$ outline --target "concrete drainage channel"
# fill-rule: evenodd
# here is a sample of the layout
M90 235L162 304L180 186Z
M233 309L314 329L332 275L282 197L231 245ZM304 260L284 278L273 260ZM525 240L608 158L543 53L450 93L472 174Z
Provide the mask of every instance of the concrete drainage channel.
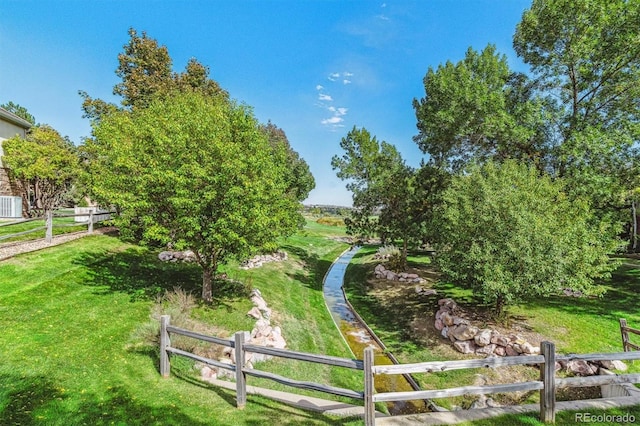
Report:
M384 344L367 325L349 303L343 290L344 278L347 267L359 249L358 246L344 252L331 266L324 278L323 285L324 299L336 325L356 358L362 359L366 347L373 347L375 351L375 365L382 365L399 364L398 360L388 351ZM376 392L399 392L421 390L410 375L386 375L375 381ZM402 415L444 410L429 401L416 400L404 402L388 403L389 413L393 415Z

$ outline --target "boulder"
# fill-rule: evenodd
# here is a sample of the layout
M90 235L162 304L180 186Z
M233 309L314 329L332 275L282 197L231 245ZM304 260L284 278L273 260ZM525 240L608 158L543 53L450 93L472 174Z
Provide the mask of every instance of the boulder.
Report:
M438 319L435 322L435 328L439 331L443 329L444 325L442 321Z
M490 342L491 343L504 347L508 346L510 342L510 340L505 336L495 333L497 334L492 334L492 336Z
M464 354L467 354L474 353L476 348L475 349L475 344L470 340L466 340L464 341L458 341L454 342L453 347L454 345L455 349Z
M587 362L582 360L573 360L567 362L565 367L568 372L579 376L586 376L593 375L597 374L597 369Z
M495 356L501 356L501 357L506 355L505 347L496 345L496 346L493 352Z
M539 354L540 350L540 348L534 346L528 342L525 342L519 345L522 350L522 354L530 355Z
M463 341L469 340L473 339L476 334L477 334L479 330L477 327L463 324L459 324L453 329L451 333L455 339Z
M441 330L441 333L442 337L446 338L450 337L448 335L449 331L449 327L445 325Z
M623 362L619 360L612 360L614 361L607 360L603 360L599 362L601 366L609 370L614 370L625 371L628 369L627 365Z
M441 314L441 319L444 325L446 326L450 326L454 325L454 319L452 315L448 312L443 312L442 316Z
M494 352L497 347L495 344L489 344L479 347L477 347L475 351L476 354L481 354L489 356L494 354Z
M519 353L515 351L513 347L510 345L509 345L505 347L505 352L506 356L518 356L519 354Z
M485 346L491 344L492 329L482 329L474 336L474 340L477 346Z
M247 315L256 319L261 319L262 317L262 315L260 311L257 307L254 306L250 311L248 311Z

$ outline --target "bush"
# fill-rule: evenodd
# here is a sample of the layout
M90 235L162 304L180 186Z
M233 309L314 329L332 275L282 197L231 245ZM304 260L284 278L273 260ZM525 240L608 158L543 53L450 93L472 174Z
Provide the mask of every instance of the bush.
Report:
M502 164L488 163L482 167L474 166L466 174L455 177L450 186L443 194L443 204L435 218L438 230L436 260L445 278L470 288L486 303L493 304L497 315L501 315L504 305L520 302L527 298L552 295L565 288L580 291L584 294L599 294L601 289L594 284L594 279L607 277L617 265L607 257L619 244L616 234L616 227L609 223L596 220L588 204L579 200L570 201L564 194L562 182L540 174L535 168L508 161Z
M342 218L334 217L322 217L317 219L316 223L330 226L345 226L345 222Z

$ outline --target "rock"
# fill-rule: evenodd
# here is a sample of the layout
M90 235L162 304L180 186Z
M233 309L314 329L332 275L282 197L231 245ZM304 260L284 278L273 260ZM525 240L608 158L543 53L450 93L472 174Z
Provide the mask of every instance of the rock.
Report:
M391 281L396 280L397 276L397 275L395 272L387 270L385 276L386 279Z
M271 310L270 308L266 307L265 308L260 310L260 311L266 320L270 320L272 311Z
M478 354L483 354L488 356L493 355L495 350L498 347L494 344L489 344L481 347L477 347L475 351L477 355Z
M477 334L479 330L477 327L468 325L460 324L454 328L451 334L458 340L464 341L473 339L476 334Z
M585 376L593 375L597 374L597 369L593 368L588 362L581 360L574 360L567 362L566 367L565 367L568 372L574 374L574 375Z
M505 350L506 356L518 356L519 354L519 353L515 351L513 347L510 345L509 345L505 347Z
M460 317L455 316L454 315L453 320L454 325L470 325L470 323L469 321L465 319Z
M449 327L445 326L441 329L441 333L442 337L447 338L448 338Z
M164 261L170 261L173 257L172 253L169 251L162 251L164 252L160 252L158 255L159 260Z
M482 329L474 336L474 340L477 346L485 346L491 344L491 340L492 330L488 329Z
M516 343L512 343L511 346L515 352L517 352L518 355L523 353L523 351L520 345L521 344Z
M625 371L628 369L627 365L623 362L619 360L612 360L614 361L606 360L602 360L604 361L600 361L600 365L604 368L608 369L609 370L614 370Z
M528 342L525 342L519 345L522 350L522 353L528 355L538 354L540 352L540 348L532 345Z
M250 311L248 311L247 315L256 319L261 319L262 317L262 315L260 311L257 307L254 306Z
M427 296L436 295L437 293L438 292L434 289L426 289L422 294L422 295Z
M453 346L460 352L464 354L468 354L476 352L475 351L475 344L470 340L466 340L464 341L458 341L454 342Z
M501 357L506 355L505 347L496 345L496 346L493 352L495 356L501 356Z
M471 404L470 409L480 409L487 408L487 400L485 395L480 395L478 399Z
M450 326L454 325L454 319L452 315L448 312L444 312L441 316L442 321L445 326Z
M250 299L254 305L255 306L260 310L262 311L262 310L267 308L267 304L266 303L262 297L257 295L253 295Z
M235 379L235 374L233 371L223 368L218 368L217 371L217 377L220 379L230 378L231 379ZM227 358L222 358L218 361L223 364L233 365L233 361L231 359Z
M217 377L217 373L212 369L208 366L205 365L201 370L201 375L202 379L206 380L211 379L216 379Z
M444 325L442 321L438 319L435 322L435 328L439 331L443 329Z
M449 298L444 298L446 299L441 299L438 301L438 305L446 308L450 310L456 309L457 305L453 299Z
M508 346L510 342L510 340L505 336L497 334L493 334L491 338L490 343L491 343L504 347Z

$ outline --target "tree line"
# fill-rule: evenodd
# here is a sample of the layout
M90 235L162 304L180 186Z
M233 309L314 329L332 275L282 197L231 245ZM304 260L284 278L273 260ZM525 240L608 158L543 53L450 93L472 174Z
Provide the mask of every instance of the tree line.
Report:
M638 205L640 201L640 35L640 1L562 0L534 0L515 29L513 44L515 52L531 68L528 74L511 71L506 57L490 44L480 51L470 47L461 61L429 67L423 80L425 95L413 100L418 133L413 140L428 157L417 169L408 166L394 145L376 139L367 129L354 127L341 141L342 154L334 156L331 164L353 193L354 212L347 222L349 233L365 237L374 234L401 244L405 261L408 246L429 242L436 250L436 259L444 278L468 287L499 315L507 304L533 297L546 296L567 287L588 294L600 294L603 290L594 284L596 279L607 276L617 265L607 256L623 248L638 252Z

